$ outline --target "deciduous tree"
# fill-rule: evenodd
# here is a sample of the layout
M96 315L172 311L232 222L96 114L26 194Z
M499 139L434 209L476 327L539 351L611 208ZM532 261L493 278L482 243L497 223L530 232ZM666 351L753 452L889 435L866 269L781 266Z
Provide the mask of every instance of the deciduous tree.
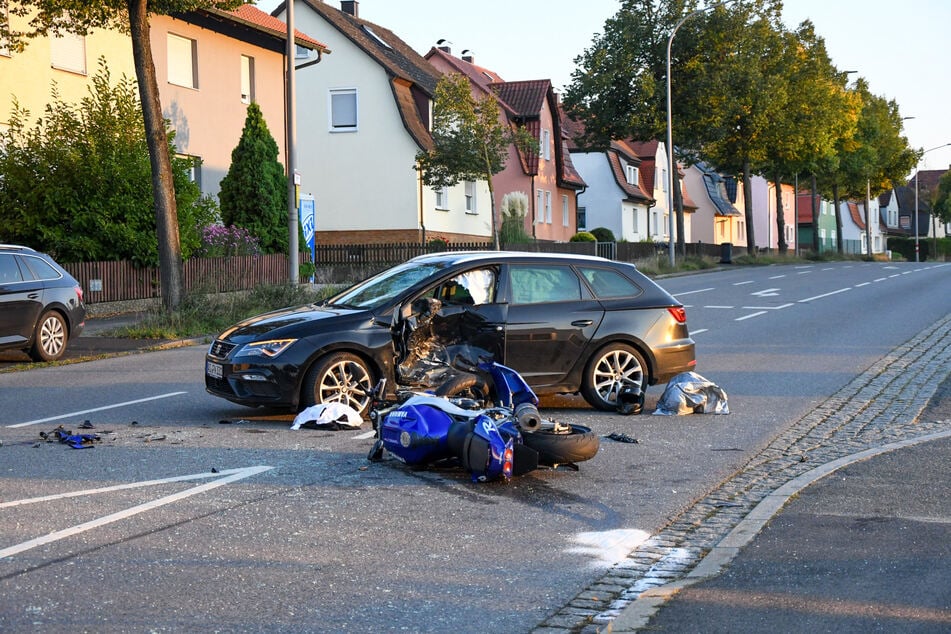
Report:
M0 36L14 50L21 49L32 38L67 32L85 35L92 29L105 28L119 29L130 34L150 159L163 305L170 310L176 308L183 297L183 282L181 268L182 250L179 236L171 157L157 83L149 33L149 16L153 14L171 14L209 7L231 9L245 3L241 0L24 0L18 1L0 0L0 14L9 7L9 15L27 20L23 29L13 27L13 19L0 25Z

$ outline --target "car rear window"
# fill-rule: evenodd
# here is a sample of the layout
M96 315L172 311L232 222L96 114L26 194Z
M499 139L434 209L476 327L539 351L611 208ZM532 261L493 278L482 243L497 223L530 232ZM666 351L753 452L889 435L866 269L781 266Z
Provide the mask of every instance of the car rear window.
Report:
M0 254L0 283L11 283L23 281L18 267L16 263L15 258L12 254Z
M43 280L53 280L58 279L62 276L57 270L44 260L40 258L32 256L23 256L22 260L27 264L28 268L32 271L34 279Z
M618 272L611 269L579 267L580 272L590 286L597 297L604 299L610 298L633 297L641 294L643 290L626 277Z

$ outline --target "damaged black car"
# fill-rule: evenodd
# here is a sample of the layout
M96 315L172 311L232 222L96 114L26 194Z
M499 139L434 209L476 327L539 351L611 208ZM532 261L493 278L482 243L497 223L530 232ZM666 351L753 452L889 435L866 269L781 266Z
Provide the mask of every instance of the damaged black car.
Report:
M618 395L632 388L641 390L696 368L695 345L688 332L684 306L632 265L595 257L513 252L453 252L420 256L378 274L321 303L283 309L250 318L220 333L206 354L205 377L207 392L243 405L299 409L321 403L339 402L363 413L369 403L369 390L383 377L391 386L433 391L453 379L456 361L496 360L518 371L538 394L581 394L591 406L606 411L618 409Z

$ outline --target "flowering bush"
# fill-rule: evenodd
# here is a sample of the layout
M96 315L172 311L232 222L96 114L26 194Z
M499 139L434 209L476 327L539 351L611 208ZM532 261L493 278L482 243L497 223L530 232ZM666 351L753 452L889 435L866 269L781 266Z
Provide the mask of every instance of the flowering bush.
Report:
M201 245L197 254L202 257L217 257L247 255L257 255L261 253L258 238L254 237L246 230L237 226L225 226L221 224L213 224L202 228Z

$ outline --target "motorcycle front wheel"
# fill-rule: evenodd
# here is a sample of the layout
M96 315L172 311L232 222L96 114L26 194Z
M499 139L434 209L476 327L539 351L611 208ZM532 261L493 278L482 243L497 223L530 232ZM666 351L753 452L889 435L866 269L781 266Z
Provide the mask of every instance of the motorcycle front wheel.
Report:
M588 460L594 457L599 449L599 438L590 428L580 425L572 424L562 431L549 423L544 423L540 429L531 433L522 434L523 443L540 454L538 463L551 466L562 464L572 464Z

